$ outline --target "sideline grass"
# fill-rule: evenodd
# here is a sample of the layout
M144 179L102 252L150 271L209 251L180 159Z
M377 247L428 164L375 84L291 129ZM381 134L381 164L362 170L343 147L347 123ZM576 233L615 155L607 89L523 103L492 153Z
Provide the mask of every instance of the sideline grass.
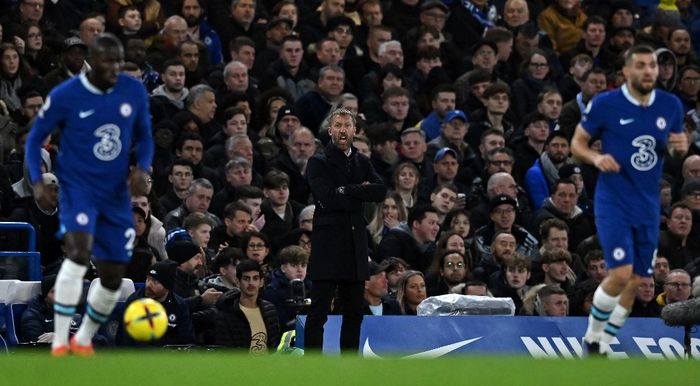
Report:
M22 351L0 358L0 385L63 385L67 386L82 385L100 386L105 385L274 385L278 384L311 386L316 385L427 385L431 386L454 385L512 385L516 386L537 385L674 385L700 385L700 364L696 361L654 361L639 359L613 361L602 359L570 360L546 360L523 357L485 357L469 356L422 360L341 358L337 357L308 356L304 357L284 356L254 357L238 352L164 352L125 351L99 352L95 358L50 358L47 352Z

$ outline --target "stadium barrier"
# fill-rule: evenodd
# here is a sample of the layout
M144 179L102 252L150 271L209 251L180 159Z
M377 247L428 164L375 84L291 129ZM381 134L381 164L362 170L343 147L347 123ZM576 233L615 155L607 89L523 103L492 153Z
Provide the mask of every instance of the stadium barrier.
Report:
M34 228L31 224L24 222L0 222L0 231L4 232L11 231L26 231L28 236L27 251L0 251L0 260L3 260L0 266L0 279L17 279L29 281L38 281L42 280L40 253L36 251L36 232ZM23 260L27 264L17 264Z
M433 358L448 355L527 355L538 358L579 358L583 356L582 340L588 321L587 317L558 317L454 316L431 317L425 316L365 316L362 326L359 351L363 357L375 357L392 356ZM612 345L613 357L618 358L641 357L652 359L679 359L684 357L683 329L666 326L660 318L629 318ZM324 335L324 354L338 354L341 316L329 316ZM297 316L296 346L303 348L305 316ZM696 358L700 357L700 334L695 327L691 342L691 353Z

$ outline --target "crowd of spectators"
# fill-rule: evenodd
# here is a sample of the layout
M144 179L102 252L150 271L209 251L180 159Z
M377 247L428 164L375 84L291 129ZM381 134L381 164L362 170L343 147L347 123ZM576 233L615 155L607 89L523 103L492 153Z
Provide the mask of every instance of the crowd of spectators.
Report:
M52 137L42 149L44 180L50 194L34 201L24 162L24 142L50 90L65 80L90 70L86 49L101 32L114 33L125 47L124 72L143 81L149 93L155 152L147 196L132 197L136 237L128 278L147 284L138 294L166 302L184 331L166 335L167 343L214 343L242 345L258 352L273 348L300 308L285 303L294 278L304 283L313 230L314 202L305 178L306 162L329 142L327 113L341 107L358 115L358 133L352 145L368 157L390 190L383 202L364 207L370 243L370 278L365 285L366 314L416 314L416 306L428 296L452 293L513 298L518 314L555 316L588 315L596 285L606 276L605 263L598 244L593 209L597 171L593 166L577 164L569 152L570 140L588 102L598 93L621 86L624 50L639 43L656 48L659 67L658 87L680 97L686 114L684 127L692 145L684 159L666 156L659 198L663 208L660 240L653 273L640 288L631 316L658 316L662 306L691 297L692 278L700 275L700 7L697 0L676 0L673 6L658 7L650 1L506 0L182 0L163 2L156 0L0 0L0 220L30 222L36 229L44 276L55 274L63 257L57 237L60 183L55 174L60 138ZM259 304L268 340L255 338L241 310ZM0 236L1 250L19 250L26 243L24 236L8 232ZM37 300L37 315L50 314L49 283ZM130 339L119 332L113 339L128 344Z

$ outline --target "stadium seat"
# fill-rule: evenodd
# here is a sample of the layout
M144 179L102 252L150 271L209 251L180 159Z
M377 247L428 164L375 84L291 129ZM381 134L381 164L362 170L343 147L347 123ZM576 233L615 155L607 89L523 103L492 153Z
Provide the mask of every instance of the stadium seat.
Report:
M0 280L0 337L4 338L6 331L5 314L6 300L8 296L9 292L9 287L14 283L20 281L13 279L11 280ZM0 350L1 348L3 343L0 343Z
M27 309L27 304L34 295L41 293L41 282L37 281L19 281L10 284L7 297L5 310L7 329L7 345L14 346L18 344L21 333L21 319L22 313Z
M127 299L135 290L135 286L133 280L126 278L122 278L121 293L118 301L112 313L107 321L99 329L98 334L107 339L107 344L114 345L116 334L121 317L125 308L125 303ZM89 287L91 287L96 284L96 279L94 279Z
M122 278L121 293L118 302L125 302L126 300L135 290L134 282L130 279L126 278ZM95 285L99 279L95 278L90 284L90 289Z

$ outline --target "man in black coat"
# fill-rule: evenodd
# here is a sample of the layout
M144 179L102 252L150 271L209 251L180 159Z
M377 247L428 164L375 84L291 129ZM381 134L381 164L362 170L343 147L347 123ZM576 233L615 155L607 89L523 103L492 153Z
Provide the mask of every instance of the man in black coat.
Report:
M378 202L384 199L386 187L368 159L360 154L351 144L356 131L356 117L349 110L339 109L331 113L329 131L331 141L322 153L316 155L309 160L306 173L316 207L313 221L312 250L309 265L309 276L312 280L311 305L308 314L305 332L305 349L321 349L323 345L323 327L337 288L339 296L339 306L344 310L340 338L341 351L350 353L358 351L361 324L363 316L363 299L364 281L369 278L368 261L368 241L363 214L363 202Z

